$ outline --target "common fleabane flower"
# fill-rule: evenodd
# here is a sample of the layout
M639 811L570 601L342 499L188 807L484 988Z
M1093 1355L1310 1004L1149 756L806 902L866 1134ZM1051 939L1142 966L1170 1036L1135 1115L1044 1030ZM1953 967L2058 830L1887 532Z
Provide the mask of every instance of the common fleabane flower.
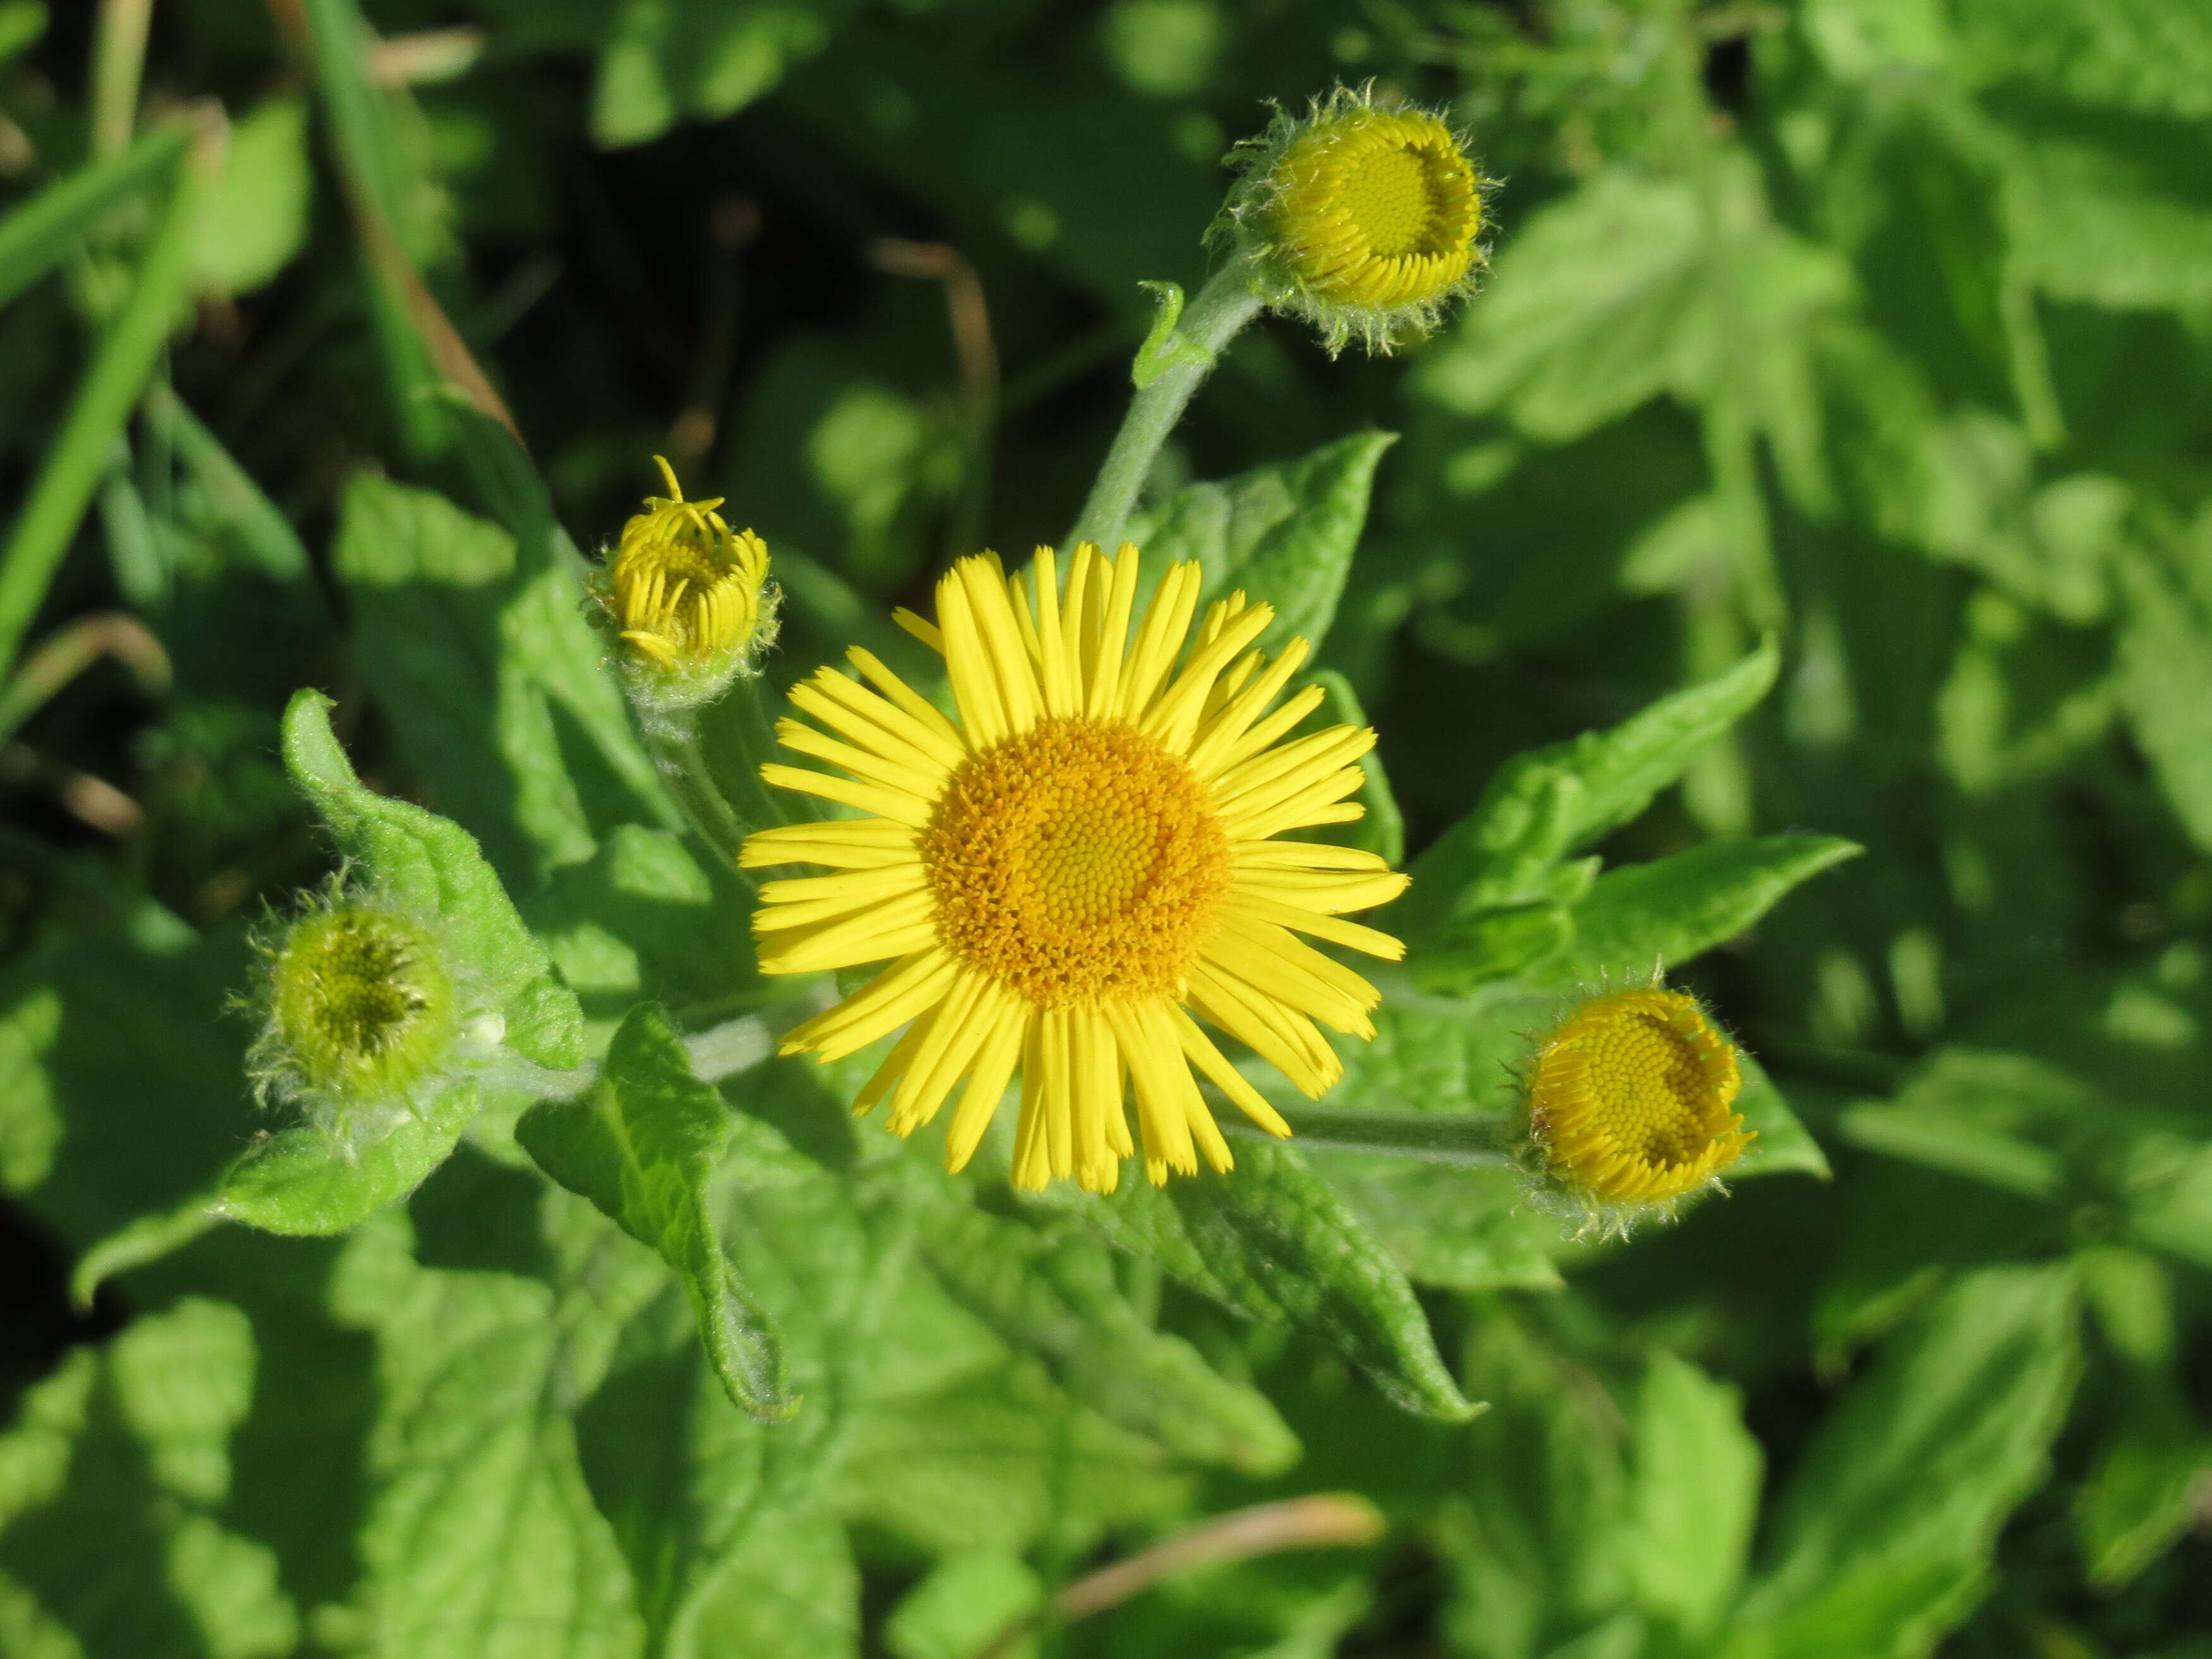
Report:
M613 554L593 578L592 588L607 621L621 642L621 667L633 697L647 713L695 707L716 699L738 677L757 672L758 658L775 639L777 592L769 580L769 558L766 544L750 530L733 532L718 511L723 497L687 501L670 463L656 455L669 495L646 497L645 509L627 520Z
M1231 191L1213 237L1240 247L1249 258L1261 293L1272 308L1311 320L1333 353L1355 337L1379 353L1434 328L1451 299L1474 292L1484 262L1484 179L1462 139L1437 114L1381 101L1370 89L1339 88L1314 102L1303 119L1280 113L1262 137L1239 146L1230 159L1244 174Z
M1171 565L1142 617L1134 616L1139 554L1126 544L1112 561L1085 544L1074 550L1063 596L1053 550L1041 548L1027 578L1007 578L994 555L962 560L937 586L938 623L900 618L945 658L957 713L948 719L864 649L848 653L866 684L827 668L793 690L793 706L836 735L794 720L779 728L784 744L848 775L770 763L767 781L857 808L868 816L766 830L744 842L744 866L822 865L837 873L767 882L755 921L763 971L782 975L889 963L863 990L788 1033L783 1050L836 1059L908 1026L854 1103L857 1111L889 1100L889 1127L902 1135L929 1121L965 1079L947 1134L947 1166L965 1166L1016 1073L1022 1082L1012 1179L1029 1189L1071 1176L1089 1191L1112 1191L1133 1145L1125 1105L1133 1097L1149 1179L1234 1164L1197 1084L1202 1075L1267 1132L1286 1136L1288 1126L1191 1015L1247 1044L1311 1097L1336 1080L1342 1065L1315 1024L1371 1038L1375 988L1297 934L1396 960L1400 942L1342 915L1389 902L1407 881L1371 852L1279 837L1297 828L1353 821L1371 731L1342 725L1285 742L1323 697L1310 687L1269 712L1309 653L1295 637L1271 661L1254 647L1273 612L1237 594L1211 605L1190 641L1202 580L1195 563Z
M1691 995L1653 987L1589 998L1540 1041L1523 1079L1531 1143L1547 1194L1606 1232L1623 1234L1646 1215L1669 1216L1680 1199L1711 1184L1739 1158L1754 1137L1732 1109L1742 1081L1735 1049Z

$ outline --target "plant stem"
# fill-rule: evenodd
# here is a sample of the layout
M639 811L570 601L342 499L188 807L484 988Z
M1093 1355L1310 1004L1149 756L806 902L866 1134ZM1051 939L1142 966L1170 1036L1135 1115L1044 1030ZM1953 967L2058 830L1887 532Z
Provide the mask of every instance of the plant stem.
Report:
M1243 262L1233 259L1213 274L1184 312L1169 340L1160 343L1178 357L1140 385L1088 497L1064 544L1070 548L1086 540L1110 552L1118 543L1162 446L1226 345L1262 308ZM1139 362L1156 357L1161 348L1149 345Z
M734 868L749 826L732 806L718 786L704 750L697 709L685 709L658 716L645 723L647 745L685 817L720 857Z
M152 9L152 0L103 0L99 21L91 94L93 155L102 159L121 152L129 144L135 125Z
M1357 1493L1333 1492L1267 1503L1211 1517L1135 1555L1112 1563L1060 1589L1045 1609L1015 1620L975 1653L975 1659L997 1659L1012 1650L1048 1612L1056 1622L1069 1622L1103 1612L1179 1573L1291 1549L1363 1548L1375 1543L1386 1530L1386 1520L1370 1501Z

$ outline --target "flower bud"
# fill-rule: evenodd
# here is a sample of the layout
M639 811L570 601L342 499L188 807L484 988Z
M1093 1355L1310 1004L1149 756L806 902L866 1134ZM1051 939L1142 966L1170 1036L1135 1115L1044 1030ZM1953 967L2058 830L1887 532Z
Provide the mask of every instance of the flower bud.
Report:
M624 678L635 700L651 712L694 708L715 700L736 678L758 673L758 659L775 639L777 592L768 580L769 560L766 544L750 530L733 533L717 510L723 498L687 501L667 460L655 457L668 487L668 497L646 497L645 509L627 521L613 555L592 583L605 617L618 637Z
M1680 1199L1706 1187L1717 1187L1719 1173L1735 1164L1754 1137L1731 1110L1742 1081L1736 1050L1709 1018L1694 997L1655 986L1586 999L1540 1041L1522 1079L1530 1139L1529 1165L1540 1200L1578 1213L1600 1231L1621 1235L1644 1216L1671 1218Z
M277 933L257 942L264 960L254 1005L264 1022L247 1058L262 1102L295 1104L343 1144L356 1147L380 1137L403 1113L421 1113L472 1049L496 1041L469 1008L465 986L434 931L368 896L349 893L336 882Z
M1277 312L1305 318L1317 327L1332 355L1356 336L1369 350L1381 353L1434 328L1451 299L1474 292L1483 266L1484 179L1459 136L1435 113L1379 100L1371 88L1340 88L1313 102L1304 119L1279 113L1263 136L1239 146L1230 159L1244 174L1231 192L1213 236L1241 248L1252 262L1262 296Z

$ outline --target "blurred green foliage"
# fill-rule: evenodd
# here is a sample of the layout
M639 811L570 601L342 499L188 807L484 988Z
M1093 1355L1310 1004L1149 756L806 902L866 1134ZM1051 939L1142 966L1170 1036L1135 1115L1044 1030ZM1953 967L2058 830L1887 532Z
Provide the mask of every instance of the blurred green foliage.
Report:
M1465 1656L1468 1659L2212 1656L2212 10L2180 0L165 0L63 4L0 0L0 1656L972 1656L1068 1580L1241 1504L1331 1489L1364 1493L1389 1520L1379 1543L1207 1567L1026 1643L1066 1655ZM1272 599L1312 639L1334 714L1379 728L1363 844L1411 860L1413 895L1378 919L1414 946L1311 1146L1240 1141L1233 1179L1017 1200L990 1143L970 1180L845 1116L852 1078L751 1056L714 1084L679 1037L763 1009L741 883L684 830L580 614L574 545L601 546L649 487L654 451L768 538L787 599L781 684L857 642L923 672L887 617L961 552L1056 538L1124 408L1153 281L1198 283L1229 143L1335 82L1370 78L1448 111L1502 184L1488 289L1435 339L1395 359L1330 358L1281 324L1240 337L1153 473L1142 534ZM495 1083L345 1168L247 1097L246 926L337 861L295 781L359 872L407 884L498 967L507 1030L548 1067L609 1056L592 1092L554 1107ZM1742 1105L1762 1139L1735 1193L1622 1244L1565 1238L1504 1170L1378 1152L1356 1118L1503 1121L1512 1064L1571 989L1667 959L1758 1057ZM63 1303L69 1264L114 1279L86 1319Z

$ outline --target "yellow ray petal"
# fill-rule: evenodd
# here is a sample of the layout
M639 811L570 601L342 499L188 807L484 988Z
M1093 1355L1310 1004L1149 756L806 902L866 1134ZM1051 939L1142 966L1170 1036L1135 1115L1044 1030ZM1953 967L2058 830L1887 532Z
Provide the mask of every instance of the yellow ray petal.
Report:
M1279 1112L1220 1052L1202 1030L1181 1008L1168 1011L1183 1054L1261 1128L1279 1138L1290 1138L1292 1130Z
M933 945L907 956L884 970L858 993L786 1033L778 1049L785 1056L814 1051L826 1061L839 1059L869 1045L917 1016L943 996L957 969L951 958Z
M956 1174L966 1167L1000 1106L1026 1043L1035 1016L1028 1006L1010 998L1003 1000L988 1029L965 1091L947 1131L945 1158L948 1170Z
M907 793L923 801L933 801L941 789L946 773L943 769L907 761L888 759L824 734L799 720L785 718L776 723L776 737L786 747L843 769L863 781Z
M769 762L759 769L764 782L848 805L915 829L926 827L930 816L930 803L905 791L854 781Z
M882 695L916 720L963 753L969 748L966 738L943 713L930 704L872 653L857 646L848 650L848 658Z
M917 859L913 829L884 818L818 821L756 831L745 840L738 863L743 868L770 867L794 863L811 863L837 869L872 869L915 862Z
M1268 923L1310 935L1387 961L1402 960L1405 948L1401 940L1381 931L1247 890L1234 892L1225 903L1238 914L1259 923Z

